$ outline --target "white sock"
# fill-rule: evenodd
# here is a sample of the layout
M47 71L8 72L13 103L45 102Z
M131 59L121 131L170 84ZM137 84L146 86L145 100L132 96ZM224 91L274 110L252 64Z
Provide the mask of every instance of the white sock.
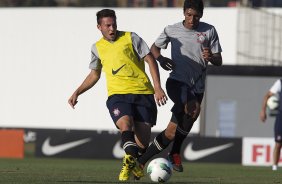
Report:
M272 168L273 171L276 171L278 169L277 165L273 165Z

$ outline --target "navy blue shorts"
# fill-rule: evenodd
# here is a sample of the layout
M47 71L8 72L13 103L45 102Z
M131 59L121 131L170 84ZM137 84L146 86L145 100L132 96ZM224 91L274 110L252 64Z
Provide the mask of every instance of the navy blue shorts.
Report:
M274 134L275 142L282 143L282 115L281 110L276 116L276 118L274 128Z
M157 108L155 100L153 94L117 94L109 97L106 103L108 109L112 119L115 124L118 120L118 119L125 115L132 116L134 121L150 123L152 127L156 124L157 116Z
M193 88L190 87L186 84L182 82L172 79L168 78L166 82L166 87L167 93L169 97L174 103L174 104L171 110L175 115L178 114L184 114L184 107L187 101L196 100L201 104L203 97L203 93L195 93L193 92Z

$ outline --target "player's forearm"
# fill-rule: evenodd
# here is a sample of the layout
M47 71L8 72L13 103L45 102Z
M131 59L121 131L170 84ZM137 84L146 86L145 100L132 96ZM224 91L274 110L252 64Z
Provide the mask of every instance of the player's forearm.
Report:
M211 63L216 66L221 66L222 64L222 58L220 54L213 54L212 59L211 57L210 63Z
M100 77L100 72L98 71L99 72L92 70L90 73L79 87L75 92L77 95L77 96L83 93L91 88L96 84Z
M161 88L160 78L156 71L152 71L154 70L150 71L153 81L154 88L156 89L159 88L157 89Z
M154 88L160 88L161 86L160 80L160 76L158 66L155 59L152 57L154 56L148 55L145 58L146 62L148 63L150 72L153 82Z
M263 100L262 105L261 111L265 112L266 110L266 105L267 107L266 103L267 105L267 99L269 99L265 96Z

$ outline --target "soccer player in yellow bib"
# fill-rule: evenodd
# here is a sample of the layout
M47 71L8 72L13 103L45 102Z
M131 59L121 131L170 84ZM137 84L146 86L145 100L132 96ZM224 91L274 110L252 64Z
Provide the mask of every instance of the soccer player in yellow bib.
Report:
M91 61L89 67L91 71L83 82L72 95L68 101L72 108L77 104L77 97L95 85L99 79L101 74L102 69L106 75L108 93L107 106L110 114L116 127L120 130L123 149L126 153L123 159L123 166L119 176L119 181L127 181L132 172L137 179L144 175L142 169L140 169L136 161L140 153L145 151L149 144L151 132L151 127L156 124L157 110L156 102L160 106L165 104L167 100L167 96L161 86L158 67L156 62L150 52L149 48L142 38L133 32L125 32L117 30L116 16L114 10L106 9L97 12L97 28L102 32L103 37L92 46L91 51ZM145 71L145 61L148 63L150 72L153 82L153 87Z

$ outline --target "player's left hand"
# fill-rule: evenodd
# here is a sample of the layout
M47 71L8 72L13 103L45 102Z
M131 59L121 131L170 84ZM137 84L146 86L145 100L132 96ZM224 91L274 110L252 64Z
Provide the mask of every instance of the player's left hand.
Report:
M267 118L266 112L263 110L261 110L260 115L260 120L263 122L265 122Z
M158 106L165 105L167 100L168 100L168 99L163 89L161 88L155 88L155 100Z
M211 62L210 61L212 60L212 56L213 56L211 51L209 47L204 47L203 50L202 55L205 61Z
M173 70L173 69L175 66L174 62L170 59L166 57L164 57L161 55L156 59L159 61L160 65L163 69L168 71Z

